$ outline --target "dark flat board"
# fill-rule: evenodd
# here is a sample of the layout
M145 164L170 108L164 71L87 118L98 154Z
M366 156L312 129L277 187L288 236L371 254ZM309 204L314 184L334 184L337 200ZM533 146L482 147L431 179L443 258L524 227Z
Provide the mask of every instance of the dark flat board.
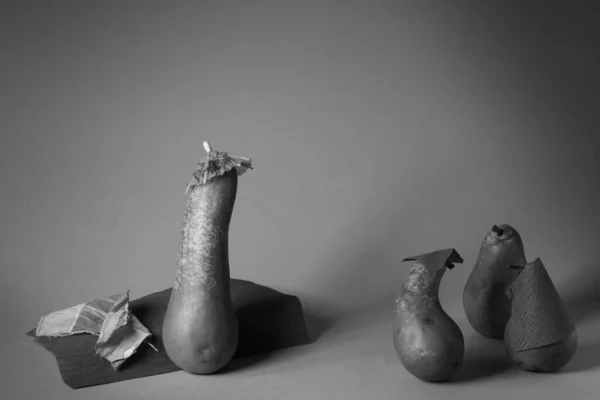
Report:
M158 353L146 343L142 344L136 353L117 371L113 371L109 363L95 354L94 346L98 337L88 334L82 334L56 338L35 337L35 329L26 333L55 355L63 381L74 389L178 371L181 370L169 360L164 350L161 338L162 325L171 292L171 288L131 301L131 311L152 334L150 342L158 349ZM231 284L232 299L239 322L240 336L238 348L234 358L239 358L296 346L304 345L310 342L301 304L298 298L249 281L232 279Z

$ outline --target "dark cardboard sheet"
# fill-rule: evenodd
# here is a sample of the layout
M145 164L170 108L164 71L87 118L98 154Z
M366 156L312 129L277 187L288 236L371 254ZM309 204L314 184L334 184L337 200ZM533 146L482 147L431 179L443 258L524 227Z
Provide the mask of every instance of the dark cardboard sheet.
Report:
M171 292L171 288L131 301L131 311L152 334L149 342L157 348L158 352L151 348L147 343L143 343L135 354L118 371L114 371L108 362L95 354L94 346L98 338L89 334L81 334L57 338L35 337L35 328L26 333L55 355L61 375L65 383L74 389L178 371L178 367L169 360L164 350L161 339L162 324ZM231 279L232 300L238 317L240 333L239 346L234 358L239 358L310 343L301 303L297 297L281 293L267 287L243 280Z

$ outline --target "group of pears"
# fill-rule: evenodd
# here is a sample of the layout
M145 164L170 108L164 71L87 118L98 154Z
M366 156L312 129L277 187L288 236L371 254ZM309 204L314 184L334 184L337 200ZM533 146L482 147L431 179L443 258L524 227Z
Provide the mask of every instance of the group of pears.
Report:
M539 258L527 264L522 240L518 232L509 225L494 226L484 238L477 260L463 290L463 305L468 321L475 331L488 338L502 340L508 357L526 371L537 372L556 372L566 365L572 358L577 347L577 334L573 323L543 264ZM438 297L439 284L446 270L454 267L454 263L462 263L464 259L453 249L447 249L408 258L402 261L415 261L404 282L396 302L396 315L394 325L394 346L398 356L407 371L421 380L435 382L448 380L458 371L463 362L465 345L461 329L442 308Z

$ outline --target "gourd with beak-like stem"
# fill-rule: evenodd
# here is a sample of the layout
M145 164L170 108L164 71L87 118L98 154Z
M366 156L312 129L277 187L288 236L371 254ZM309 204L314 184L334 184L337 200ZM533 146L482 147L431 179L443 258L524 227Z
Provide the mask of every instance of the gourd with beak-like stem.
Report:
M408 258L402 261L416 261L414 265L410 270L396 301L396 315L394 325L394 346L398 356L407 371L421 380L434 382L447 380L453 376L462 364L464 353L464 340L462 332L458 326L443 309L440 303L438 293L441 280L446 270L454 267L453 263L462 263L464 259L453 249L447 249Z

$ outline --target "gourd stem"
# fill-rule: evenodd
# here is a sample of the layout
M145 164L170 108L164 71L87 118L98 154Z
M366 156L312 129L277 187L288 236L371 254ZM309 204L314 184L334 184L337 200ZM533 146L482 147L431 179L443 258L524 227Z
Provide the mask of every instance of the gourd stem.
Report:
M208 141L203 141L203 146L206 152L206 170L204 171L203 182L205 185L208 177L208 170L210 165L209 163L210 159L210 155L212 151L212 149Z
M504 232L504 230L500 228L496 225L495 224L492 228L492 231L496 233L498 236L502 236L502 235Z

